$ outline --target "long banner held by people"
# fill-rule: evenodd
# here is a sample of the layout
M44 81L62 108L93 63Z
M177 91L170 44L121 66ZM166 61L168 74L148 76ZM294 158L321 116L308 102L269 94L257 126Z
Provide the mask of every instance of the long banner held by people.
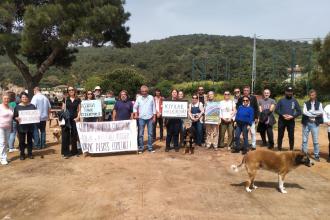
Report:
M205 124L219 124L220 122L220 102L209 102L206 104L205 111Z
M40 121L40 115L39 110L23 110L19 111L19 118L21 119L20 124L30 124L39 123Z
M117 152L136 151L138 150L137 141L137 126L135 120L123 120L125 121L102 122L77 122L77 128L81 146L83 152L96 153L108 153Z
M81 102L81 111L80 115L82 118L97 117L101 117L102 115L102 109L101 100L85 100Z

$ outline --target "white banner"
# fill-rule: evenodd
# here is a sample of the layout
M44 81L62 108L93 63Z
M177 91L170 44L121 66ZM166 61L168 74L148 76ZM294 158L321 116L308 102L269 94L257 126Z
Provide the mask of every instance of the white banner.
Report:
M81 103L81 110L80 117L84 118L95 117L101 117L102 115L102 107L101 100L83 100Z
M39 123L40 121L40 114L38 110L23 110L19 111L19 118L21 119L20 124L28 124Z
M136 151L138 150L137 139L137 129L136 120L126 120L122 121L102 122L77 122L77 128L81 146L83 152L96 153L108 153L115 152Z
M188 116L188 101L165 101L164 99L162 109L162 117L169 118L187 118Z

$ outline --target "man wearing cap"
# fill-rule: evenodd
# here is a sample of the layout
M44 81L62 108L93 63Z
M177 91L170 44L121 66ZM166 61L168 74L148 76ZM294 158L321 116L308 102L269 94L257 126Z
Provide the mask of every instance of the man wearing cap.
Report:
M323 123L323 112L322 103L318 102L316 98L317 98L317 94L315 90L311 89L309 92L310 99L304 103L302 119L303 128L302 131L303 136L302 145L302 149L306 154L308 151L308 137L310 132L311 132L313 141L314 151L314 159L319 162L320 161L319 154L318 133L319 135L319 125Z
M275 112L279 115L278 124L278 150L282 150L282 142L285 130L285 128L287 129L288 133L289 140L290 150L293 150L294 146L294 138L295 118L296 118L301 115L301 109L299 105L299 104L295 98L293 98L293 88L290 86L288 86L285 91L285 97L280 100L276 106L276 108Z
M104 102L104 97L101 95L102 91L102 90L100 86L96 86L94 90L95 100L101 100L102 112L102 117L100 117L99 116L98 121L104 121L105 112L105 108L106 106Z

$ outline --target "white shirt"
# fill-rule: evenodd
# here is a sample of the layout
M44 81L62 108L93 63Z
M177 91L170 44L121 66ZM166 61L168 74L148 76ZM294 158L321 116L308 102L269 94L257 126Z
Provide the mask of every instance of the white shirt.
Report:
M234 101L232 100L224 100L220 101L220 117L224 119L230 119L235 120L235 106L236 106Z
M326 123L330 122L330 104L328 104L324 109L323 120L324 118L324 123ZM330 126L328 126L328 131L330 134Z
M50 103L47 97L40 93L38 93L34 95L31 101L31 105L32 103L37 109L40 113L40 121L47 121L48 119L49 110L51 107Z
M134 113L138 113L140 119L147 120L151 119L156 113L156 109L154 100L153 96L149 95L145 96L147 97L141 96L137 97L136 101L134 104L133 111Z

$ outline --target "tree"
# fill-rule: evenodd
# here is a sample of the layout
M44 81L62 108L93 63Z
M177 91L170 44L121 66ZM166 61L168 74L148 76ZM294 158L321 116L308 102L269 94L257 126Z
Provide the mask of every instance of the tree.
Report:
M52 66L68 67L75 59L75 54L78 50L71 46L79 45L85 42L95 47L100 47L109 42L116 47L130 47L128 29L125 24L128 19L130 14L124 10L123 4L126 3L122 0L69 0L2 0L0 4L0 54L7 54L11 61L18 68L24 79L30 94L32 94L32 89L39 84L45 73ZM30 68L32 63L33 68Z
M145 82L145 78L134 69L130 68L119 68L110 73L105 75L105 78L100 86L104 90L108 91L112 90L116 95L122 90L126 90L131 97L135 96L136 93L139 89Z
M313 48L316 53L317 53L317 57L318 67L314 70L312 78L312 85L313 87L318 89L319 93L322 95L329 96L326 98L329 98L330 79L330 32L325 38L323 42L322 43L320 39L314 41L313 44Z

